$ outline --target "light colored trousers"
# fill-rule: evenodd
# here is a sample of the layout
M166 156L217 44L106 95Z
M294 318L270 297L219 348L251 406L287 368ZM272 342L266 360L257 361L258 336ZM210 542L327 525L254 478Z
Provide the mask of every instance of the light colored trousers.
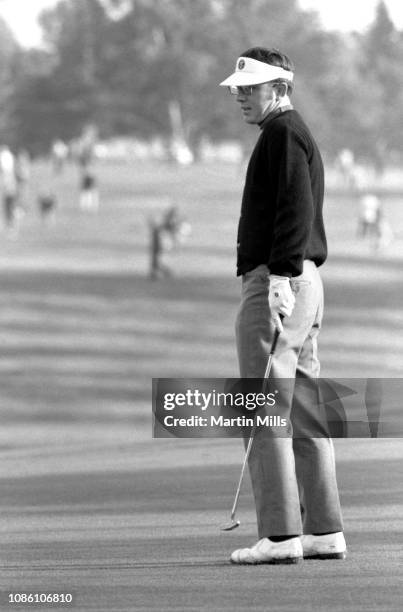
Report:
M277 437L275 432L266 426L257 429L249 458L249 466L256 507L259 537L321 533L339 531L343 529L336 475L333 445L324 425L316 402L312 400L312 393L307 393L298 385L292 393L282 397L281 415L290 419L295 431L299 421L309 423L309 435L303 434L299 437ZM313 262L305 260L303 275L291 279L291 285L296 298L296 303L292 315L283 320L284 331L280 335L272 363L270 378L303 379L307 380L319 377L319 365L317 343L323 312L323 286L318 270ZM270 314L268 302L269 272L267 266L262 265L242 276L242 299L236 323L237 350L242 378L263 378L273 337L274 328L270 321Z

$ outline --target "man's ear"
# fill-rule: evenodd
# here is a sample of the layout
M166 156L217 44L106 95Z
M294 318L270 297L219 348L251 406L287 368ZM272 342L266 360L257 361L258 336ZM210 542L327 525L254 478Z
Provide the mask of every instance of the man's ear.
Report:
M280 82L282 83L276 83L274 86L274 88L276 92L276 96L279 98L281 98L287 95L288 89L288 87L286 83L284 82Z

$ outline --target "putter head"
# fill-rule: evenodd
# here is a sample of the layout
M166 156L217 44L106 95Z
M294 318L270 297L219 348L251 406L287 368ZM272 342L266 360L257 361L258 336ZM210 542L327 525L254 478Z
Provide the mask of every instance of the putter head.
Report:
M230 531L235 529L240 526L240 521L238 520L233 520L233 518L231 524L223 526L221 528L222 531Z

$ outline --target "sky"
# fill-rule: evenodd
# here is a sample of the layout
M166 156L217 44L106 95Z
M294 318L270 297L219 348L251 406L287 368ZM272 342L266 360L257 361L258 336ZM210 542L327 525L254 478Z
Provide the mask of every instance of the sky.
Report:
M299 0L300 6L305 9L314 9L318 11L321 19L322 25L327 29L332 29L345 31L349 31L353 30L360 31L364 30L373 19L378 0ZM403 0L384 0L389 12L390 17L394 22L396 27L403 30Z
M300 6L305 9L316 9L319 13L322 25L326 29L333 29L345 31L358 30L363 31L372 20L374 15L374 8L379 0L299 0ZM40 42L40 29L36 22L37 15L42 9L56 4L56 0L0 0L0 14L12 30L19 43L26 47L37 46ZM403 31L403 0L385 0L390 15L396 26Z

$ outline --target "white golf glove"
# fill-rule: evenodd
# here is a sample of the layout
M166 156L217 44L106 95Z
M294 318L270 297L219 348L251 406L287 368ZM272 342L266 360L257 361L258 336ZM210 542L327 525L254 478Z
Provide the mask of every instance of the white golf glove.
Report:
M290 316L295 306L295 297L292 291L289 278L275 275L269 275L269 303L271 318L272 321L280 333L284 330L281 322L280 315L285 316Z

